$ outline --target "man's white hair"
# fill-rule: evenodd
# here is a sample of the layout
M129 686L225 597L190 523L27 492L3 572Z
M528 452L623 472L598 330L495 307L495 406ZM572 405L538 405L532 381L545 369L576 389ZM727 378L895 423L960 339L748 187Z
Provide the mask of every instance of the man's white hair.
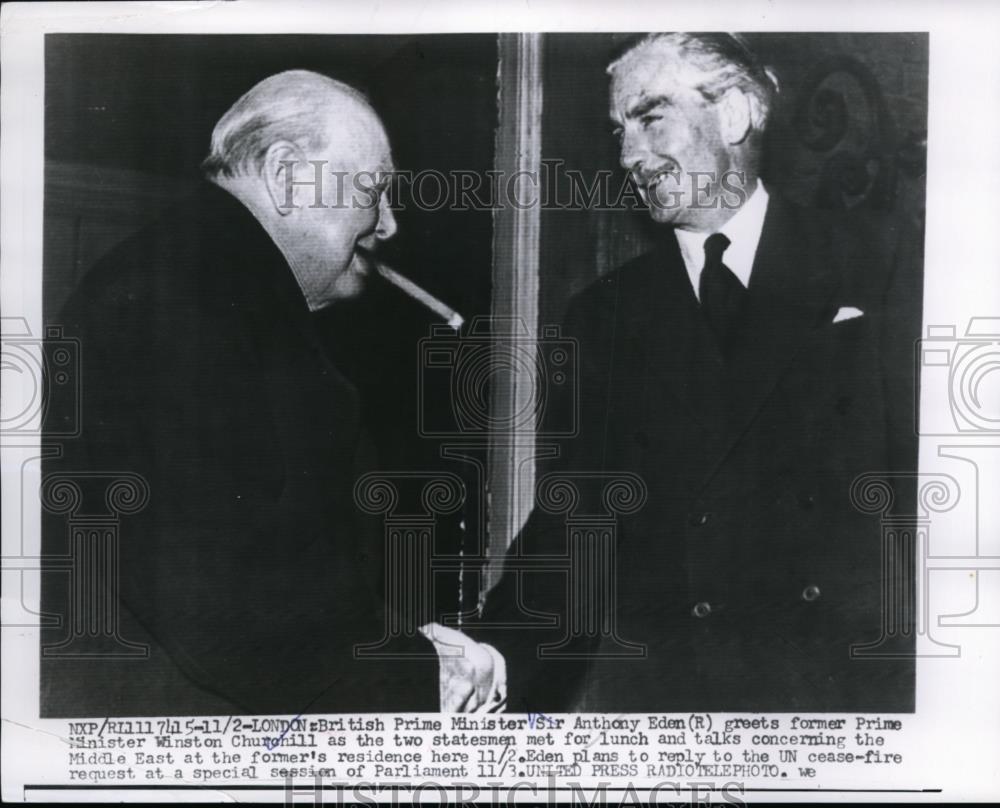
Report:
M258 83L233 104L217 123L212 134L209 154L200 166L207 177L231 177L253 171L258 173L262 170L267 149L277 141L286 140L311 151L324 148L327 144L332 111L331 104L346 98L370 109L366 96L355 88L318 73L302 70L289 70L269 77Z
M620 70L630 65L637 57L651 55L675 62L678 67L678 80L700 93L707 100L714 103L732 88L738 88L747 95L751 102L751 124L758 134L765 128L778 87L777 79L771 70L760 63L752 50L740 35L731 33L654 33L646 36L629 48L609 65L607 72L613 76Z

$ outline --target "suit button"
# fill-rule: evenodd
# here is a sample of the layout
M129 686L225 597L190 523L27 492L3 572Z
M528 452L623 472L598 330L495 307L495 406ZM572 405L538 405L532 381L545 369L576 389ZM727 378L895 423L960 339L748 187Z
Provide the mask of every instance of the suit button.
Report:
M692 615L697 618L706 618L711 612L711 605L707 602L697 602L692 609Z
M803 509L808 510L812 509L815 503L815 499L813 495L805 492L800 492L797 496L798 505Z
M689 524L696 527L705 525L709 522L710 514L703 512L699 513L692 513L689 517Z
M802 592L801 596L804 601L811 602L817 600L820 596L821 592L819 587L815 585L808 585Z

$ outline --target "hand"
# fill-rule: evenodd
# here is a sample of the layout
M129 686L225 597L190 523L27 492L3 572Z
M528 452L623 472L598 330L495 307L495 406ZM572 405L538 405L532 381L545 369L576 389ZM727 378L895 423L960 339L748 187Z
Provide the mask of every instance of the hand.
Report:
M420 632L433 642L440 661L440 708L442 712L486 712L502 707L506 694L506 673L503 657L490 646L476 642L461 632L433 622L419 628Z

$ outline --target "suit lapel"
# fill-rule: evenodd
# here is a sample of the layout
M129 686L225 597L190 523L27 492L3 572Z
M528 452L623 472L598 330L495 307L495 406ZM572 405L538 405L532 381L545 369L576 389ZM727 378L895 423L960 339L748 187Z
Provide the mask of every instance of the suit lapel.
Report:
M303 294L284 256L263 228L246 208L225 190L206 182L201 194L201 217L206 223L207 243L215 245L216 254L205 280L215 286L206 299L217 301L226 308L242 313L259 358L280 355L281 351L288 351L301 366L301 380L322 380L324 390L315 395L317 406L338 414L340 431L346 435L353 435L359 412L356 389L331 363Z
M241 310L253 319L255 332L266 334L277 328L282 334L291 327L309 350L325 360L325 354L304 296L284 256L264 229L247 208L228 192L210 183L205 183L201 192L201 215L208 223L204 228L217 253L206 282L215 285L209 299L219 301L225 306Z
M666 390L682 403L689 415L711 432L717 429L722 403L720 392L724 369L721 355L702 315L692 289L673 230L667 232L654 250L645 257L639 271L624 277L619 303L628 302L621 310L627 335L626 346L642 353L641 372L647 377L651 390Z
M835 246L814 221L796 213L788 203L772 195L751 274L745 318L737 334L728 372L727 398L729 405L728 427L717 462L711 468L710 477L749 428L794 358L809 342L809 333L832 318L831 300L840 280L833 270Z

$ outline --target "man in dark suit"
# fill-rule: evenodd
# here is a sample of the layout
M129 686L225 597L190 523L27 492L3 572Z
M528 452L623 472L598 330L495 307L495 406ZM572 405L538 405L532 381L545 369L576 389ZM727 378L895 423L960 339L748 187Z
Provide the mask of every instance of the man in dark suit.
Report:
M491 684L493 656L457 632L431 625L384 648L382 656L358 658L355 646L379 643L389 624L381 596L381 529L361 520L352 494L359 475L376 467L370 442L361 426L358 393L330 362L318 337L313 313L359 292L370 269L364 256L396 231L394 216L376 183L394 169L388 140L376 113L355 89L315 73L291 71L267 78L238 100L217 124L204 168L208 182L189 200L119 246L91 271L62 311L61 325L81 342L82 436L66 443L64 457L47 464L42 500L58 506L57 485L65 479L81 493L78 513L102 512L106 478L139 474L149 502L121 521L118 648L102 625L88 653L86 632L66 636L97 616L80 612L80 599L57 564L44 572L43 610L64 617L61 627L46 630L42 645L42 714L51 716L406 711L473 708ZM64 512L52 506L44 534L46 557L57 560L71 555ZM150 647L149 659L133 656L136 644Z
M764 187L759 177L761 140L777 84L740 39L729 35L650 35L611 65L611 115L620 141L621 159L654 220L664 226L657 248L600 279L571 302L564 332L579 343L579 429L540 472L540 491L547 481L569 478L579 491L578 512L599 513L606 508L592 475L639 475L646 488L644 507L618 519L613 566L606 555L569 585L563 571L527 571L533 555L555 559L573 553L564 518L540 501L507 558L518 560L488 599L483 635L507 657L510 706L524 710L649 711L911 711L914 707L912 560L902 542L891 547L900 566L884 575L881 519L855 506L851 485L864 473L886 473L896 488L896 514L912 508L912 487L896 475L916 471L912 347L919 334L919 245L900 229L798 209ZM497 625L543 621L543 614L559 618L554 628L504 628ZM890 601L883 579L892 575L907 588L900 601ZM860 648L882 640L884 616L897 620L874 655ZM597 602L607 597L609 574L617 587L613 603ZM903 612L883 615L902 602Z

